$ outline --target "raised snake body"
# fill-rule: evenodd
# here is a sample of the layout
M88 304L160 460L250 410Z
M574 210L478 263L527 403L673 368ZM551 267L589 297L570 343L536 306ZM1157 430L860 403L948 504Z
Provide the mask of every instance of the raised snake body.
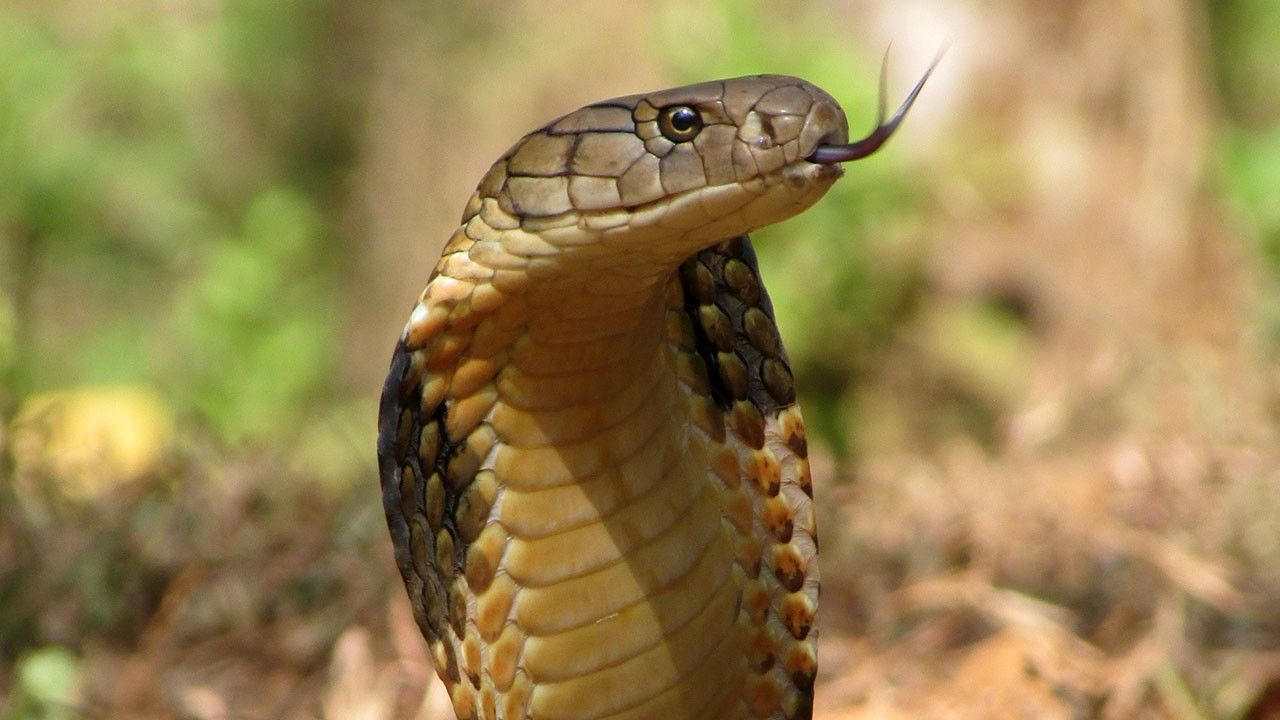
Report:
M788 364L747 233L796 214L819 199L843 171L827 155L849 149L845 114L828 94L796 77L752 76L609 100L570 113L521 139L486 173L397 343L380 408L378 449L384 504L399 566L416 616L459 718L563 720L669 718L810 718L816 668L817 548L806 440ZM905 107L869 139L879 146L900 119Z

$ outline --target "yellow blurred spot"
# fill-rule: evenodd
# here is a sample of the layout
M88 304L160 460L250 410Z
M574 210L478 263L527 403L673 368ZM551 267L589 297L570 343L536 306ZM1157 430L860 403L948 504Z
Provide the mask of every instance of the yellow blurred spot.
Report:
M170 412L158 394L149 388L138 386L85 387L56 391L33 396L23 404L11 427L12 451L19 481L27 491L46 484L67 500L90 501L156 472L173 442L173 422Z

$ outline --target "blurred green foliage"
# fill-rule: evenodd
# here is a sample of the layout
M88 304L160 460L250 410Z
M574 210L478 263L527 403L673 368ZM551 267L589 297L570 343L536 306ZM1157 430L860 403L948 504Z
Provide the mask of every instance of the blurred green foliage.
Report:
M76 707L81 700L82 672L79 658L65 648L54 646L38 648L24 656L17 664L15 674L15 686L3 716L7 720L66 720L81 716Z
M9 413L22 395L75 382L145 382L159 386L179 414L211 427L230 444L261 440L277 428L289 428L326 389L335 332L333 288L340 259L334 256L343 177L352 159L353 114L344 105L350 86L335 79L344 66L325 35L345 26L333 15L342 4L320 0L291 0L277 3L235 2L199 31L183 25L182 15L161 15L145 23L123 8L101 7L77 36L42 15L0 7L0 237L4 240L0 344Z
M225 2L216 13L151 13L146 7L112 3L40 7L0 4L0 663L47 642L74 644L86 637L137 636L177 568L216 549L227 532L210 508L264 505L296 517L309 490L304 484L265 484L287 499L208 499L204 490L236 488L227 471L144 450L136 471L116 476L106 458L95 467L88 496L70 497L73 481L52 471L41 454L85 457L83 441L60 442L67 418L46 410L10 423L36 400L78 387L120 386L163 398L162 417L116 417L111 435L128 445L176 416L181 446L273 455L262 475L278 477L294 455L318 444L353 455L346 406L334 402L343 248L339 234L354 153L361 83L339 37L361 31L360 11L334 0L243 1ZM36 691L59 667L45 655L32 655L33 690L9 687L12 718L60 717ZM326 468L363 480L349 457ZM246 548L268 547L274 541L244 537ZM281 519L272 530L287 533L293 525Z
M1276 61L1277 40L1280 36L1280 5L1270 0L1222 0L1206 4L1217 81L1227 122L1227 130L1222 136L1220 182L1238 208L1237 221L1254 225L1247 230L1261 241L1261 249L1273 276L1280 276L1280 109L1280 65ZM1280 288L1276 288L1269 310L1272 341L1280 345Z
M251 201L236 235L215 240L202 246L195 276L175 291L174 306L178 347L189 348L178 360L185 393L195 410L211 420L224 437L236 442L269 436L282 423L293 424L332 371L332 350L334 339L332 298L326 293L330 282L317 251L324 228L317 210L305 195L290 189L267 189Z

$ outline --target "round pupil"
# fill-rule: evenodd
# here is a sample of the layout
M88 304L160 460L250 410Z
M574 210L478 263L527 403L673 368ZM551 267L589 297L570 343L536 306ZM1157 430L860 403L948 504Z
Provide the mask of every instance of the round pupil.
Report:
M696 113L691 109L686 107L682 107L674 110L671 115L670 122L672 128L678 132L688 132L696 127L697 117Z

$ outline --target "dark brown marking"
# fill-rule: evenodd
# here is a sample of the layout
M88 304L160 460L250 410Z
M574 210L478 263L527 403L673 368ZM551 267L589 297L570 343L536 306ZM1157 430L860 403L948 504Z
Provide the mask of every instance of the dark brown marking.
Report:
M491 584L496 570L483 550L479 548L474 548L468 552L465 576L469 587L473 593L478 594L483 593Z
M749 385L749 376L747 366L735 352L719 352L716 357L720 378L724 383L732 397L737 400L741 400L747 397Z
M738 258L730 258L724 265L724 274L725 282L734 292L738 299L749 306L754 306L759 302L761 285L757 276L748 265Z
M418 511L422 509L422 503L418 481L411 466L407 464L401 468L401 473L399 486L401 495L401 511L405 518L412 517Z
M700 324L706 336L719 351L725 352L730 351L734 348L735 340L732 323L728 315L720 308L715 303L701 305L698 309L698 316Z
M464 626L466 605L457 583L446 584L464 573L467 544L461 540L457 521L462 492L470 485L474 472L466 475L468 457L456 468L455 462L466 446L449 438L443 424L450 405L446 401L434 408L420 408L423 374L411 372L411 352L402 344L397 344L385 384L379 409L378 456L384 510L395 552L396 563L407 588L415 619L428 642L443 641L450 654L449 677L457 677L458 668L447 635L450 624L459 637ZM441 481L452 474L452 484Z
M805 578L805 570L803 562L798 553L791 545L780 545L776 547L773 555L775 576L783 586L790 592L798 592L803 586Z
M762 362L760 371L764 384L772 398L780 405L789 405L795 403L795 394L793 378L790 370L782 360L771 358L765 358Z
M792 636L798 640L804 640L810 631L815 620L814 616L804 598L792 596L785 599L781 609L781 618Z
M731 426L741 439L750 447L757 450L763 448L764 442L764 419L758 406L749 400L740 400L733 403L730 415Z
M766 418L795 403L795 392L788 360L777 330L771 303L760 277L757 258L746 235L726 240L691 257L681 265L679 276L684 292L685 313L692 325L696 350L707 366L713 400L727 413L733 409L734 401L743 399L738 382L740 377L732 368L727 371L721 366L719 353L731 353L746 366L746 399ZM763 440L748 423L742 427L753 447L760 447Z

